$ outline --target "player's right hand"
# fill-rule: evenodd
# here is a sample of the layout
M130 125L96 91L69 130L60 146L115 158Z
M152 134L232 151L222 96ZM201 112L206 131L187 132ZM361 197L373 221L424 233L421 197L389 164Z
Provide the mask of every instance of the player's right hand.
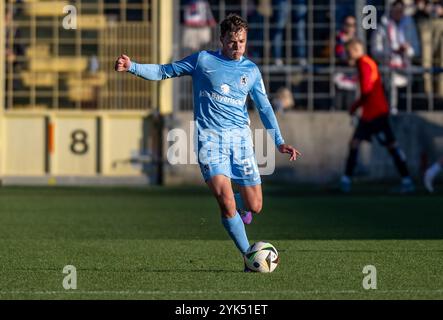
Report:
M123 54L117 59L117 60L115 64L115 71L121 72L125 72L128 71L131 65L131 61L129 57Z
M287 144L282 144L278 146L278 150L282 153L286 153L291 155L290 160L291 161L295 161L299 155L300 157L301 155L301 153L292 146Z

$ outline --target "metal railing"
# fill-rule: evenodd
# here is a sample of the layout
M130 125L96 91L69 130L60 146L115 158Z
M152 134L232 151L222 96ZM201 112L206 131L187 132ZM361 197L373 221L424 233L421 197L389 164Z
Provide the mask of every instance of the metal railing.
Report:
M297 0L287 1L287 13L283 28L282 55L281 60L277 62L275 45L279 42L275 38L276 30L281 27L278 20L279 8L274 6L269 13L269 8L258 8L252 4L259 5L267 1L240 1L219 0L209 1L214 15L218 23L225 18L228 13L234 12L243 16L249 23L248 57L260 66L271 101L275 98L277 91L281 88L288 88L294 96L296 110L314 111L319 110L345 110L349 106L337 105L336 100L337 87L334 82L334 76L339 72L355 70L337 65L335 54L336 34L340 27L340 22L347 13L356 16L358 28L357 33L369 49L371 30L365 30L361 27L364 16L362 10L365 5L374 5L377 9L377 15L379 19L385 14L389 14L390 1L363 1L332 0L328 2L323 2L310 0L302 1ZM442 72L442 68L434 67L426 68L419 63L403 70L408 79L407 86L399 90L399 110L407 112L422 110L443 110L443 96L438 96L434 90L426 92L421 87L426 73L435 83ZM192 80L183 76L176 85L176 110L192 110ZM185 31L179 17L183 14L184 1L176 0L176 19L175 40L177 48L175 59L180 59L193 52L183 46L181 40ZM218 25L212 28L212 39L210 43L203 45L201 49L215 50L219 48L219 32ZM392 70L380 65L380 70L385 81L391 77ZM344 6L346 14L339 15ZM353 94L358 95L358 88Z
M5 110L23 109L28 110L59 110L63 109L74 110L148 110L155 107L152 101L156 88L152 83L140 81L133 77L116 74L113 70L115 59L120 53L132 54L134 59L140 61L152 61L154 53L153 28L153 2L158 0L123 0L115 2L100 0L52 1L31 1L1 0L5 5L6 56L5 67ZM77 23L76 28L66 28L65 22ZM72 11L67 5L73 5L76 11Z
M134 59L145 63L153 61L156 44L153 36L155 29L152 24L155 15L152 11L153 3L161 0L122 0L110 3L104 0L38 1L0 0L5 6L5 13L13 11L12 19L3 26L8 33L4 40L6 51L11 52L5 62L5 81L4 102L6 110L19 109L123 109L146 110L156 107L155 94L156 87L151 83L138 81L129 77L119 77L112 72L115 55L123 51L134 53ZM335 99L337 91L333 77L344 68L337 66L334 50L336 33L343 17L336 13L340 5L351 4L351 12L361 22L363 5L377 3L378 17L389 10L389 1L339 0L324 1L302 0L289 0L284 8L270 8L265 5L274 1L246 0L210 0L211 8L218 24L229 12L235 12L248 19L250 25L248 55L260 66L271 100L275 98L279 88L288 88L295 98L295 110L341 110L347 106L336 106ZM443 82L442 67L417 65L406 70L408 85L399 92L404 111L427 110L439 110L443 108L442 97L435 89L425 90L421 88L425 78L433 84ZM183 0L174 0L175 42L175 61L193 52L183 45L184 29L181 22L183 11ZM187 76L176 81L174 98L175 110L192 110L192 82ZM74 4L80 16L90 16L81 23L89 25L68 31L62 27L64 15L60 8L61 4ZM201 49L215 49L219 47L219 33L217 25L212 31L210 42L202 46ZM275 58L279 41L276 36L276 29L282 40L280 61ZM366 42L369 32L360 28L357 33ZM286 14L283 26L278 21L278 9ZM53 10L42 14L45 5L58 5ZM382 75L385 80L390 77L391 70L385 68Z

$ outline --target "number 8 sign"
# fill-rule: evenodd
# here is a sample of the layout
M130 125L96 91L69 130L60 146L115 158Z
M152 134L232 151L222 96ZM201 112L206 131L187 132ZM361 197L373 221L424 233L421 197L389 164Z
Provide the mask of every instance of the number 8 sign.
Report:
M87 153L89 149L88 143L87 141L88 135L86 131L82 130L76 130L71 133L72 142L70 146L70 149L74 154L79 155L83 155Z
M70 115L64 116L53 119L54 133L54 145L50 160L51 173L58 175L94 175L100 172L101 159L99 154L100 140L99 130L101 128L96 117L92 116L75 117Z

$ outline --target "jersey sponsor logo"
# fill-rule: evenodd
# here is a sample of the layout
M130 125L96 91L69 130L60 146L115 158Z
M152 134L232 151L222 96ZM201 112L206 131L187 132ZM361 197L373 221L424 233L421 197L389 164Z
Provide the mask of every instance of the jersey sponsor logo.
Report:
M225 84L224 83L221 87L222 92L225 94L229 94L230 90L230 89L229 85Z
M247 85L248 81L248 77L246 75L242 75L240 80L240 84L244 86Z
M234 105L242 106L245 104L246 100L233 99L233 98L223 96L218 94L214 92L211 93L207 91L201 90L199 96L202 97L206 97L214 100L218 102Z

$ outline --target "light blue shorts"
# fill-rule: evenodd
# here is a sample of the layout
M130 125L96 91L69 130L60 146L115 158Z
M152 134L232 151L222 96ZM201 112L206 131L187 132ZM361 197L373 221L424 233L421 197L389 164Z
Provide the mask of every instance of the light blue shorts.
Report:
M252 186L261 184L261 180L252 142L251 130L248 127L243 129L236 129L224 132L223 133L212 131L199 132L198 139L198 151L197 156L200 169L205 181L207 181L217 175L223 175L228 177L235 183L242 186Z

